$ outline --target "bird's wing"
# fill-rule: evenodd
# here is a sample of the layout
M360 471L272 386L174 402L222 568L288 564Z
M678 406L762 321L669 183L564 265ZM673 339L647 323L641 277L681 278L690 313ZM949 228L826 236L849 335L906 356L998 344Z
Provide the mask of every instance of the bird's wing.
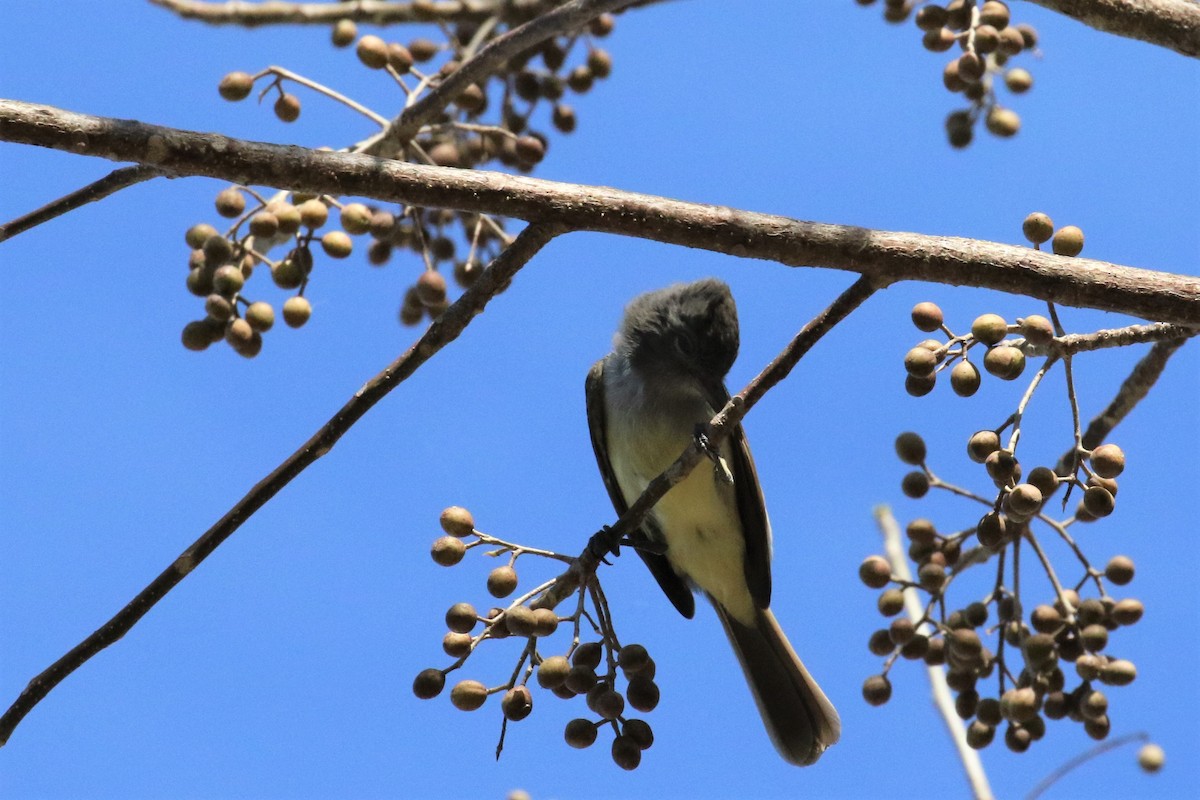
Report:
M629 505L619 486L608 454L605 394L603 375L604 359L594 363L587 376L585 387L587 417L591 439L597 462L611 501L618 515L623 515L628 509ZM693 618L695 610L694 595L683 579L675 572L664 555L637 550L638 554L645 563L670 601L685 618ZM650 540L660 542L665 540L654 529L654 523L648 519L642 522L643 535ZM769 590L769 574L768 570L768 594Z
M730 468L734 478L734 489L745 542L745 556L744 571L753 600L758 608L765 609L770 606L772 588L771 567L771 530L757 473L743 428L739 423L731 432L729 438L731 457ZM705 386L712 409L719 410L729 401L729 393L722 384Z

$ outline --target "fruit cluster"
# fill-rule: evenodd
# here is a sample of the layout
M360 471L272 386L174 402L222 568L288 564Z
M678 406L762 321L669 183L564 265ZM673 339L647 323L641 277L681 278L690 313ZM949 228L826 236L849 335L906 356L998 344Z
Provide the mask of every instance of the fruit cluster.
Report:
M1046 720L1068 719L1081 723L1092 738L1105 739L1111 727L1107 688L1127 685L1137 677L1134 663L1110 652L1110 636L1120 628L1138 623L1145 610L1139 599L1113 596L1109 588L1127 586L1134 577L1134 562L1123 554L1112 557L1102 569L1096 569L1072 534L1074 527L1112 515L1126 459L1123 450L1111 441L1084 445L1070 364L1073 353L1067 343L1088 337L1066 337L1053 304L1048 304L1048 316L1028 315L1011 324L997 314L978 315L967 334L954 335L937 305L924 301L913 308L912 323L923 333L942 333L947 341L925 340L907 352L904 361L907 393L920 397L933 390L938 372L949 369L951 389L963 398L977 394L982 377L971 356L983 346L983 372L1010 382L1024 375L1027 358L1044 358L1015 409L1000 426L977 431L966 439L966 457L980 466L991 491L977 492L947 483L931 471L925 440L915 432L901 433L894 446L901 461L915 468L903 477L900 488L907 497L919 500L933 490L943 490L986 507L984 514L965 528L943 534L930 519L916 519L907 525L907 562L901 553L867 558L860 567L860 580L880 592L877 609L892 621L869 636L868 648L885 659L883 671L864 682L863 697L874 706L886 703L892 692L887 672L898 659L921 660L930 665L944 665L959 717L970 722L965 736L973 748L987 747L1002 724L1008 748L1020 753L1045 734ZM1074 422L1073 445L1053 466L1025 467L1018 452L1027 406L1048 370L1062 362ZM1025 219L1022 231L1035 248L1049 242L1057 255L1076 256L1083 248L1083 233L1072 225L1056 230L1048 216L1036 212ZM951 594L970 591L961 577L970 568L992 562L996 573L981 601L954 602ZM1039 535L1048 528L1077 562L1078 581L1063 581ZM1044 575L1047 594L1030 610L1024 600L1037 591L1020 557L1031 552ZM1079 498L1070 517L1057 518L1050 502L1060 492L1063 513L1072 494ZM907 563L915 565L915 578L907 578ZM1096 335L1097 340L1110 340L1109 331Z
M953 0L944 4L916 2L912 0L884 0L884 17L888 22L901 23L912 17L923 34L922 43L925 49L937 53L949 51L957 45L961 53L944 65L943 82L947 90L964 96L970 106L950 113L945 123L948 140L953 147L964 148L973 141L975 124L983 118L986 129L995 136L1006 138L1016 134L1020 127L1020 117L1011 109L999 104L996 94L996 78L1001 77L1007 90L1014 95L1024 94L1032 87L1033 77L1027 69L1007 66L1010 58L1036 48L1038 40L1037 31L1027 24L1011 25L1009 5L999 0ZM871 5L875 0L855 0L860 5Z
M1105 587L1129 585L1134 576L1133 560L1121 555L1111 558L1102 571L1092 568L1068 532L1069 526L1112 513L1117 476L1125 464L1120 448L1108 443L1094 449L1083 469L1090 474L1085 484L1077 477L1064 478L1047 467L1036 467L1022 483L1020 465L1010 451L1000 449L995 430L974 434L966 447L971 460L983 463L998 494L994 502L941 482L927 468L924 442L913 432L900 435L895 446L902 461L922 468L906 477L902 485L908 496L921 496L931 487L944 488L993 505L976 526L943 535L928 518L907 524L908 556L917 567L917 581L906 581L894 576L891 562L882 556L869 556L860 567L860 580L870 588L879 589L878 610L892 622L872 634L867 645L873 654L887 658L883 672L868 678L863 687L864 698L874 706L887 702L892 692L887 673L898 657L948 667L946 682L956 695L955 708L961 719L970 720L966 741L978 750L991 743L999 726L1005 724L1004 742L1014 752L1022 752L1045 734L1045 720L1068 719L1081 723L1092 738L1104 739L1110 731L1109 699L1101 687L1126 686L1137 676L1133 662L1109 653L1110 633L1140 621L1145 610L1139 599L1112 597ZM1073 588L1064 587L1030 526L1036 519L1046 523L1068 541L1083 565L1083 576ZM986 599L954 608L949 588L966 569L996 559L997 579ZM1020 545L1032 548L1050 581L1052 596L1025 613L1020 592ZM1086 489L1074 517L1061 523L1046 516L1045 503L1063 484ZM926 594L919 618L904 615L906 590ZM1096 587L1097 597L1084 597L1080 594L1089 583ZM1013 577L1005 582L1006 558ZM996 685L990 692L981 685L990 680ZM994 636L994 649L984 642ZM1079 680L1071 685L1070 671Z
M532 713L535 697L528 680L535 676L537 686L558 698L569 700L582 695L595 718L572 718L564 730L565 741L574 748L591 747L606 726L612 733L611 754L615 764L630 771L640 764L642 752L653 744L653 730L646 721L626 715L628 709L646 713L658 706L660 691L654 680L656 667L646 648L639 644L619 645L601 588L594 578L579 590L579 606L572 616L561 617L554 609L538 606L538 599L553 580L535 588L504 607L494 607L482 615L468 602L452 604L445 616L448 631L442 641L443 652L456 660L448 667L423 669L414 680L413 691L418 698L430 699L442 693L449 673L460 668L484 641L516 638L525 644L510 680L492 688L475 679L460 680L450 689L450 701L459 710L472 711L482 707L490 695L503 694L500 704L505 723L521 721ZM454 566L461 562L469 548L497 546L488 556L509 556L509 563L491 569L486 582L488 593L496 599L508 598L519 587L515 563L522 554L570 561L566 557L505 542L475 530L472 514L459 506L445 509L440 520L445 534L434 541L430 555L439 566ZM564 652L548 655L549 641L563 623L570 623L574 636ZM589 621L598 641L580 641L584 620ZM590 597L596 617L587 612L584 601Z
M224 233L207 224L194 225L186 237L190 248L188 289L205 299L205 317L185 325L182 342L188 349L202 350L223 338L242 356L253 357L261 351L263 334L274 324L274 310L268 303L247 301L242 290L256 268L267 267L277 287L297 293L283 304L284 321L294 328L305 324L313 310L305 295L318 256L345 260L355 249L354 237L370 234L365 256L370 264L383 267L398 250L416 253L424 269L404 293L398 316L406 326L437 317L448 305L448 273L460 288L468 289L510 239L501 218L446 209L403 206L391 210L332 196L281 192L265 198L246 185L221 189L216 198L217 213L233 221ZM553 131L566 135L577 128L576 110L566 101L567 93L583 94L612 73L612 57L595 42L612 31L615 19L608 14L596 18L582 34L552 38L512 59L487 80L467 86L395 152L380 154L413 163L468 169L499 166L529 173L546 155L552 136L532 125L544 115ZM403 94L403 108L432 91L490 41L527 20L515 9L505 9L491 21L441 26L441 39L415 38L403 43L359 32L355 23L345 18L332 26L332 43L339 48L351 48L364 69L385 76ZM245 100L260 83L259 100L274 93L273 113L285 123L300 118L301 100L287 88L293 83L329 97L387 127L389 119L318 83L276 66L255 74L233 71L220 80L218 91L227 101ZM340 227L317 233L335 213ZM356 153L370 147L369 140L345 148Z

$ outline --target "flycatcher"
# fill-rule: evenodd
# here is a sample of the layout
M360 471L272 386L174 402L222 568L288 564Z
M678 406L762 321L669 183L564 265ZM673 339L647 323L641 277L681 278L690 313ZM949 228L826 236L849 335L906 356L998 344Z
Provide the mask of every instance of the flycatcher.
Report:
M779 753L791 764L810 765L841 736L839 716L792 648L771 611L771 531L758 478L742 427L738 425L718 450L729 472L700 465L663 497L644 520L640 536L665 547L665 553L638 551L668 598L685 618L694 617L694 591L703 592L715 609L742 668L766 728ZM628 304L611 353L591 367L586 383L587 417L598 464L615 510L622 515L653 479L671 464L730 397L723 381L737 356L739 335L735 304L727 284L711 278L643 294Z

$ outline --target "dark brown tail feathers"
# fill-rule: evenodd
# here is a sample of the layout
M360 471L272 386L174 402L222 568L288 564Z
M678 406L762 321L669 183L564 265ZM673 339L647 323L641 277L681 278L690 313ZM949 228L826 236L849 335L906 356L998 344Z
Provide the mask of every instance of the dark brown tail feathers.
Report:
M745 675L768 733L780 754L790 763L802 766L815 763L824 751L839 740L841 726L837 712L798 657L769 609L759 610L755 627L747 627L729 616L719 604L713 603Z

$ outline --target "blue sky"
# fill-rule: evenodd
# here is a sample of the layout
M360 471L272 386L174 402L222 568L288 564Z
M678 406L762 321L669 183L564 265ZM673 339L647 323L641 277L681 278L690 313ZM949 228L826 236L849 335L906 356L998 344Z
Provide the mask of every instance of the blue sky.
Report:
M498 702L470 715L410 695L416 671L441 664L442 610L460 599L485 605L488 560L475 556L447 571L427 558L441 507L467 505L485 532L571 554L612 515L588 442L581 391L587 367L606 352L624 304L641 291L713 274L731 283L741 313L742 353L728 380L735 392L852 277L585 233L554 241L461 337L371 412L328 456L293 482L123 639L72 675L30 714L0 753L0 790L9 797L498 797L519 786L537 798L962 796L962 773L932 704L922 668L899 664L889 705L869 709L859 696L861 681L880 668L865 639L882 622L855 569L879 544L871 507L891 502L901 520L928 515L950 530L978 515L960 500L902 498L892 438L903 429L926 433L935 472L982 491L987 479L962 456L968 435L1007 417L1024 386L991 380L969 401L940 389L919 401L903 394L902 354L920 339L907 314L917 300L940 302L956 331L986 310L1012 317L1044 310L1039 302L963 288L900 284L875 297L814 351L746 420L776 533L774 612L842 715L844 739L814 767L797 771L775 756L711 611L680 619L633 557L602 574L623 639L645 643L655 657L664 700L650 716L658 740L633 774L612 766L605 743L580 752L561 744L561 728L584 704L537 696L531 718L513 726L497 763ZM1020 243L1020 219L1035 209L1086 231L1085 255L1133 266L1196 274L1200 118L1196 62L1150 45L1114 38L1021 2L1014 14L1041 30L1043 57L1027 60L1036 87L1015 103L1025 128L1009 142L982 135L966 152L948 149L941 123L956 101L941 86L942 57L922 51L915 26L891 27L851 2L741 4L688 0L625 15L608 41L614 76L577 101L578 132L556 140L538 175L828 222ZM261 357L247 362L221 347L198 355L179 346L178 331L200 308L184 288L187 226L208 219L219 182L191 178L140 185L0 245L5 290L0 296L0 577L0 703L108 618L415 337L394 321L400 297L419 265L398 260L377 271L358 258L320 268L310 290L315 316L303 330L271 332ZM8 4L0 15L0 95L87 112L283 143L339 146L369 133L365 119L305 93L301 121L285 127L265 107L221 102L214 89L224 72L279 64L333 85L391 115L399 99L317 29L229 30L180 21L146 3L99 4L62 0L52 16L36 4ZM1199 363L1194 345L1175 356L1160 384L1115 435L1129 458L1115 515L1078 535L1096 563L1125 552L1140 570L1126 593L1146 602L1146 620L1114 636L1113 651L1138 662L1138 682L1111 692L1115 736L1146 730L1168 752L1163 773L1143 776L1130 746L1087 764L1045 796L1181 797L1200 780L1191 579ZM0 218L9 219L106 173L107 162L0 144ZM982 756L997 796L1017 797L1092 743L1077 725L1058 723L1023 757L995 745ZM1071 436L1060 371L1036 395L1022 446L1033 460L1057 458ZM1075 371L1085 418L1102 408L1142 350L1081 356ZM501 683L518 651L499 641L469 663L466 677ZM1118 316L1063 309L1064 325L1078 333L1130 322ZM552 569L520 562L529 587ZM1030 577L1027 592L1044 598L1046 580Z

